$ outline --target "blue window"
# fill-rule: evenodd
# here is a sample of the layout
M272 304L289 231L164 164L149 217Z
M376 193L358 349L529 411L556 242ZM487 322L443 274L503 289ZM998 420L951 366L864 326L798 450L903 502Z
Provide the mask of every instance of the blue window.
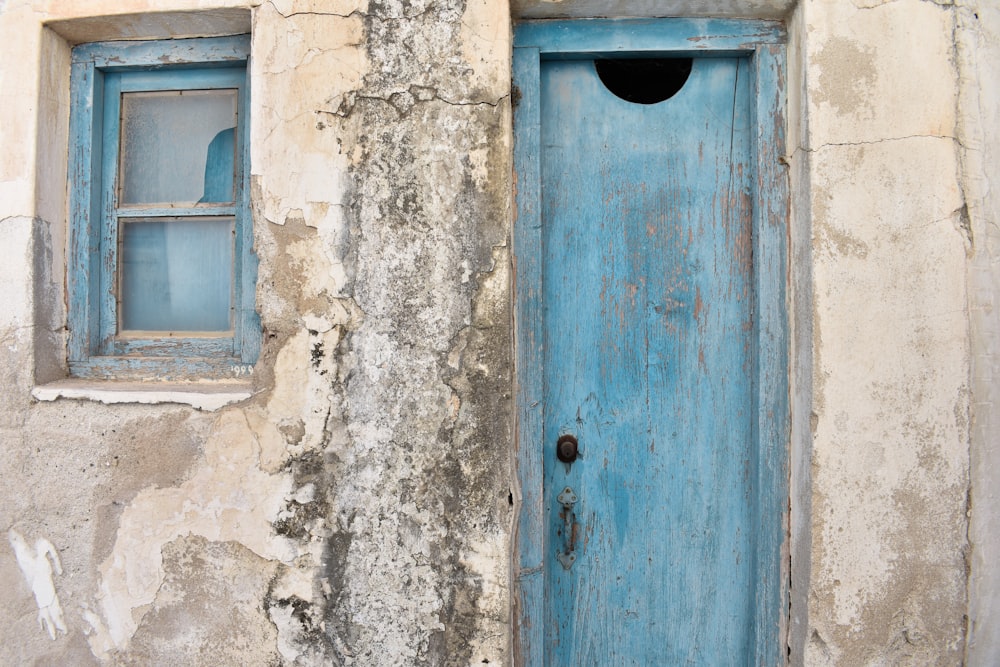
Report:
M249 37L234 37L136 42L109 42L80 45L73 50L71 96L69 307L69 365L71 374L79 377L134 379L214 379L242 375L257 360L261 331L254 305L256 269L248 204L247 67Z

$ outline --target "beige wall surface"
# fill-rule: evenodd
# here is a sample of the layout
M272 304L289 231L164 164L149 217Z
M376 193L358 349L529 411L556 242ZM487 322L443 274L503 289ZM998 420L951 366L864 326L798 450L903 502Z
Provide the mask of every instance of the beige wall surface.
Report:
M0 581L9 598L0 611L0 664L377 665L512 665L510 558L516 472L512 465L511 195L510 17L673 14L784 17L789 32L787 157L792 199L790 294L792 404L789 646L792 665L992 665L1000 662L1000 638L991 617L1000 609L999 479L1000 201L989 186L1000 169L1000 9L987 1L833 0L705 2L687 6L624 1L603 9L590 2L463 0L0 0L0 414ZM218 35L251 32L251 182L263 348L244 401L209 410L146 386L144 404L122 388L85 386L79 392L101 400L56 399L39 386L65 376L66 188L70 47L84 41Z
M792 147L795 159L807 162L808 197L804 202L811 230L812 369L809 544L810 553L803 663L813 665L912 664L960 664L964 652L969 468L969 339L965 269L972 241L964 206L956 126L958 75L955 64L954 7L902 0L884 3L807 2L800 7L802 94L808 128Z
M1000 606L1000 493L1000 365L1000 190L992 188L1000 179L1000 5L989 2L960 2L956 22L957 59L960 76L959 133L962 159L962 179L972 239L968 269L968 302L971 332L971 434L970 551L968 665L1000 665L1000 625L996 621Z
M509 10L503 2L237 2L156 0L72 2L10 0L0 4L1 89L0 236L4 246L1 340L0 460L6 485L0 501L0 579L12 595L1 612L0 664L368 665L505 663L507 650L510 495L509 195L510 191ZM64 375L67 117L69 48L78 41L220 35L251 31L251 187L264 347L251 381L252 399L211 412L180 404L179 393L104 391L102 401L32 401L33 383Z

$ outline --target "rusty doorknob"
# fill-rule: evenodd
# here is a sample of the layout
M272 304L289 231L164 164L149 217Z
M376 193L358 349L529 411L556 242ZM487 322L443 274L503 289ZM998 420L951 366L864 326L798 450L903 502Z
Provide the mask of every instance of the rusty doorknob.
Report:
M566 434L559 437L556 450L557 456L560 461L567 463L571 463L575 461L578 455L578 440L572 435Z

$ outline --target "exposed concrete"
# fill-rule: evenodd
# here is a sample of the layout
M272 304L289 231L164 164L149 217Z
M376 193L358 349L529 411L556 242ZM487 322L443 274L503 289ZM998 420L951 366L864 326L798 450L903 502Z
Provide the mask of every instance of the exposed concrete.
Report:
M0 663L20 664L25 656L34 656L44 664L89 664L95 661L88 644L89 619L101 618L101 609L97 600L100 563L112 563L116 536L123 536L120 523L133 501L149 493L148 489L179 487L191 476L200 459L202 443L208 438L212 417L188 409L122 405L110 407L72 401L39 405L23 413L24 419L18 428L0 430L3 444L0 463L6 479L18 480L28 492L5 493L0 519L32 545L45 539L57 548L63 572L52 577L68 632L52 641L38 626L32 590L20 576L12 552L0 557L0 573L13 597L5 609L5 640L0 647ZM137 527L139 539L156 525Z
M506 649L508 484L506 473L509 412L495 409L509 401L509 337L506 211L509 189L509 159L507 42L502 2L369 3L367 13L342 20L361 29L354 37L365 44L363 86L358 89L329 89L321 112L305 119L317 143L348 136L340 152L349 160L348 229L340 232L331 265L344 264L342 282L336 269L328 274L330 297L349 293L361 314L340 340L322 348L342 363L333 419L342 420L326 452L339 485L329 498L332 535L324 558L330 604L311 617L326 622L332 656L346 664L474 664L503 661ZM330 224L303 209L305 226L314 220L320 240ZM292 16L290 24L313 25L316 16Z
M261 603L274 579L278 565L273 561L261 558L238 543L210 541L200 537L180 537L164 546L162 552L165 576L150 610L146 613L131 642L128 664L157 665L244 665L248 667L270 667L280 663L276 628Z

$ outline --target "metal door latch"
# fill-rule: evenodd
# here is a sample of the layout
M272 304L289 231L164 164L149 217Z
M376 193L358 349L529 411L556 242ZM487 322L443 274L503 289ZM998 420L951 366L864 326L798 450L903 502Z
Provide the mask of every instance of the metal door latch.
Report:
M562 532L563 542L562 548L557 551L556 558L567 571L571 568L577 557L575 551L579 528L573 508L578 499L572 488L567 486L557 497L557 501L562 505L560 516L563 522Z
M556 448L557 458L564 463L573 463L577 458L579 454L579 448L577 438L569 434L565 434L558 439Z

